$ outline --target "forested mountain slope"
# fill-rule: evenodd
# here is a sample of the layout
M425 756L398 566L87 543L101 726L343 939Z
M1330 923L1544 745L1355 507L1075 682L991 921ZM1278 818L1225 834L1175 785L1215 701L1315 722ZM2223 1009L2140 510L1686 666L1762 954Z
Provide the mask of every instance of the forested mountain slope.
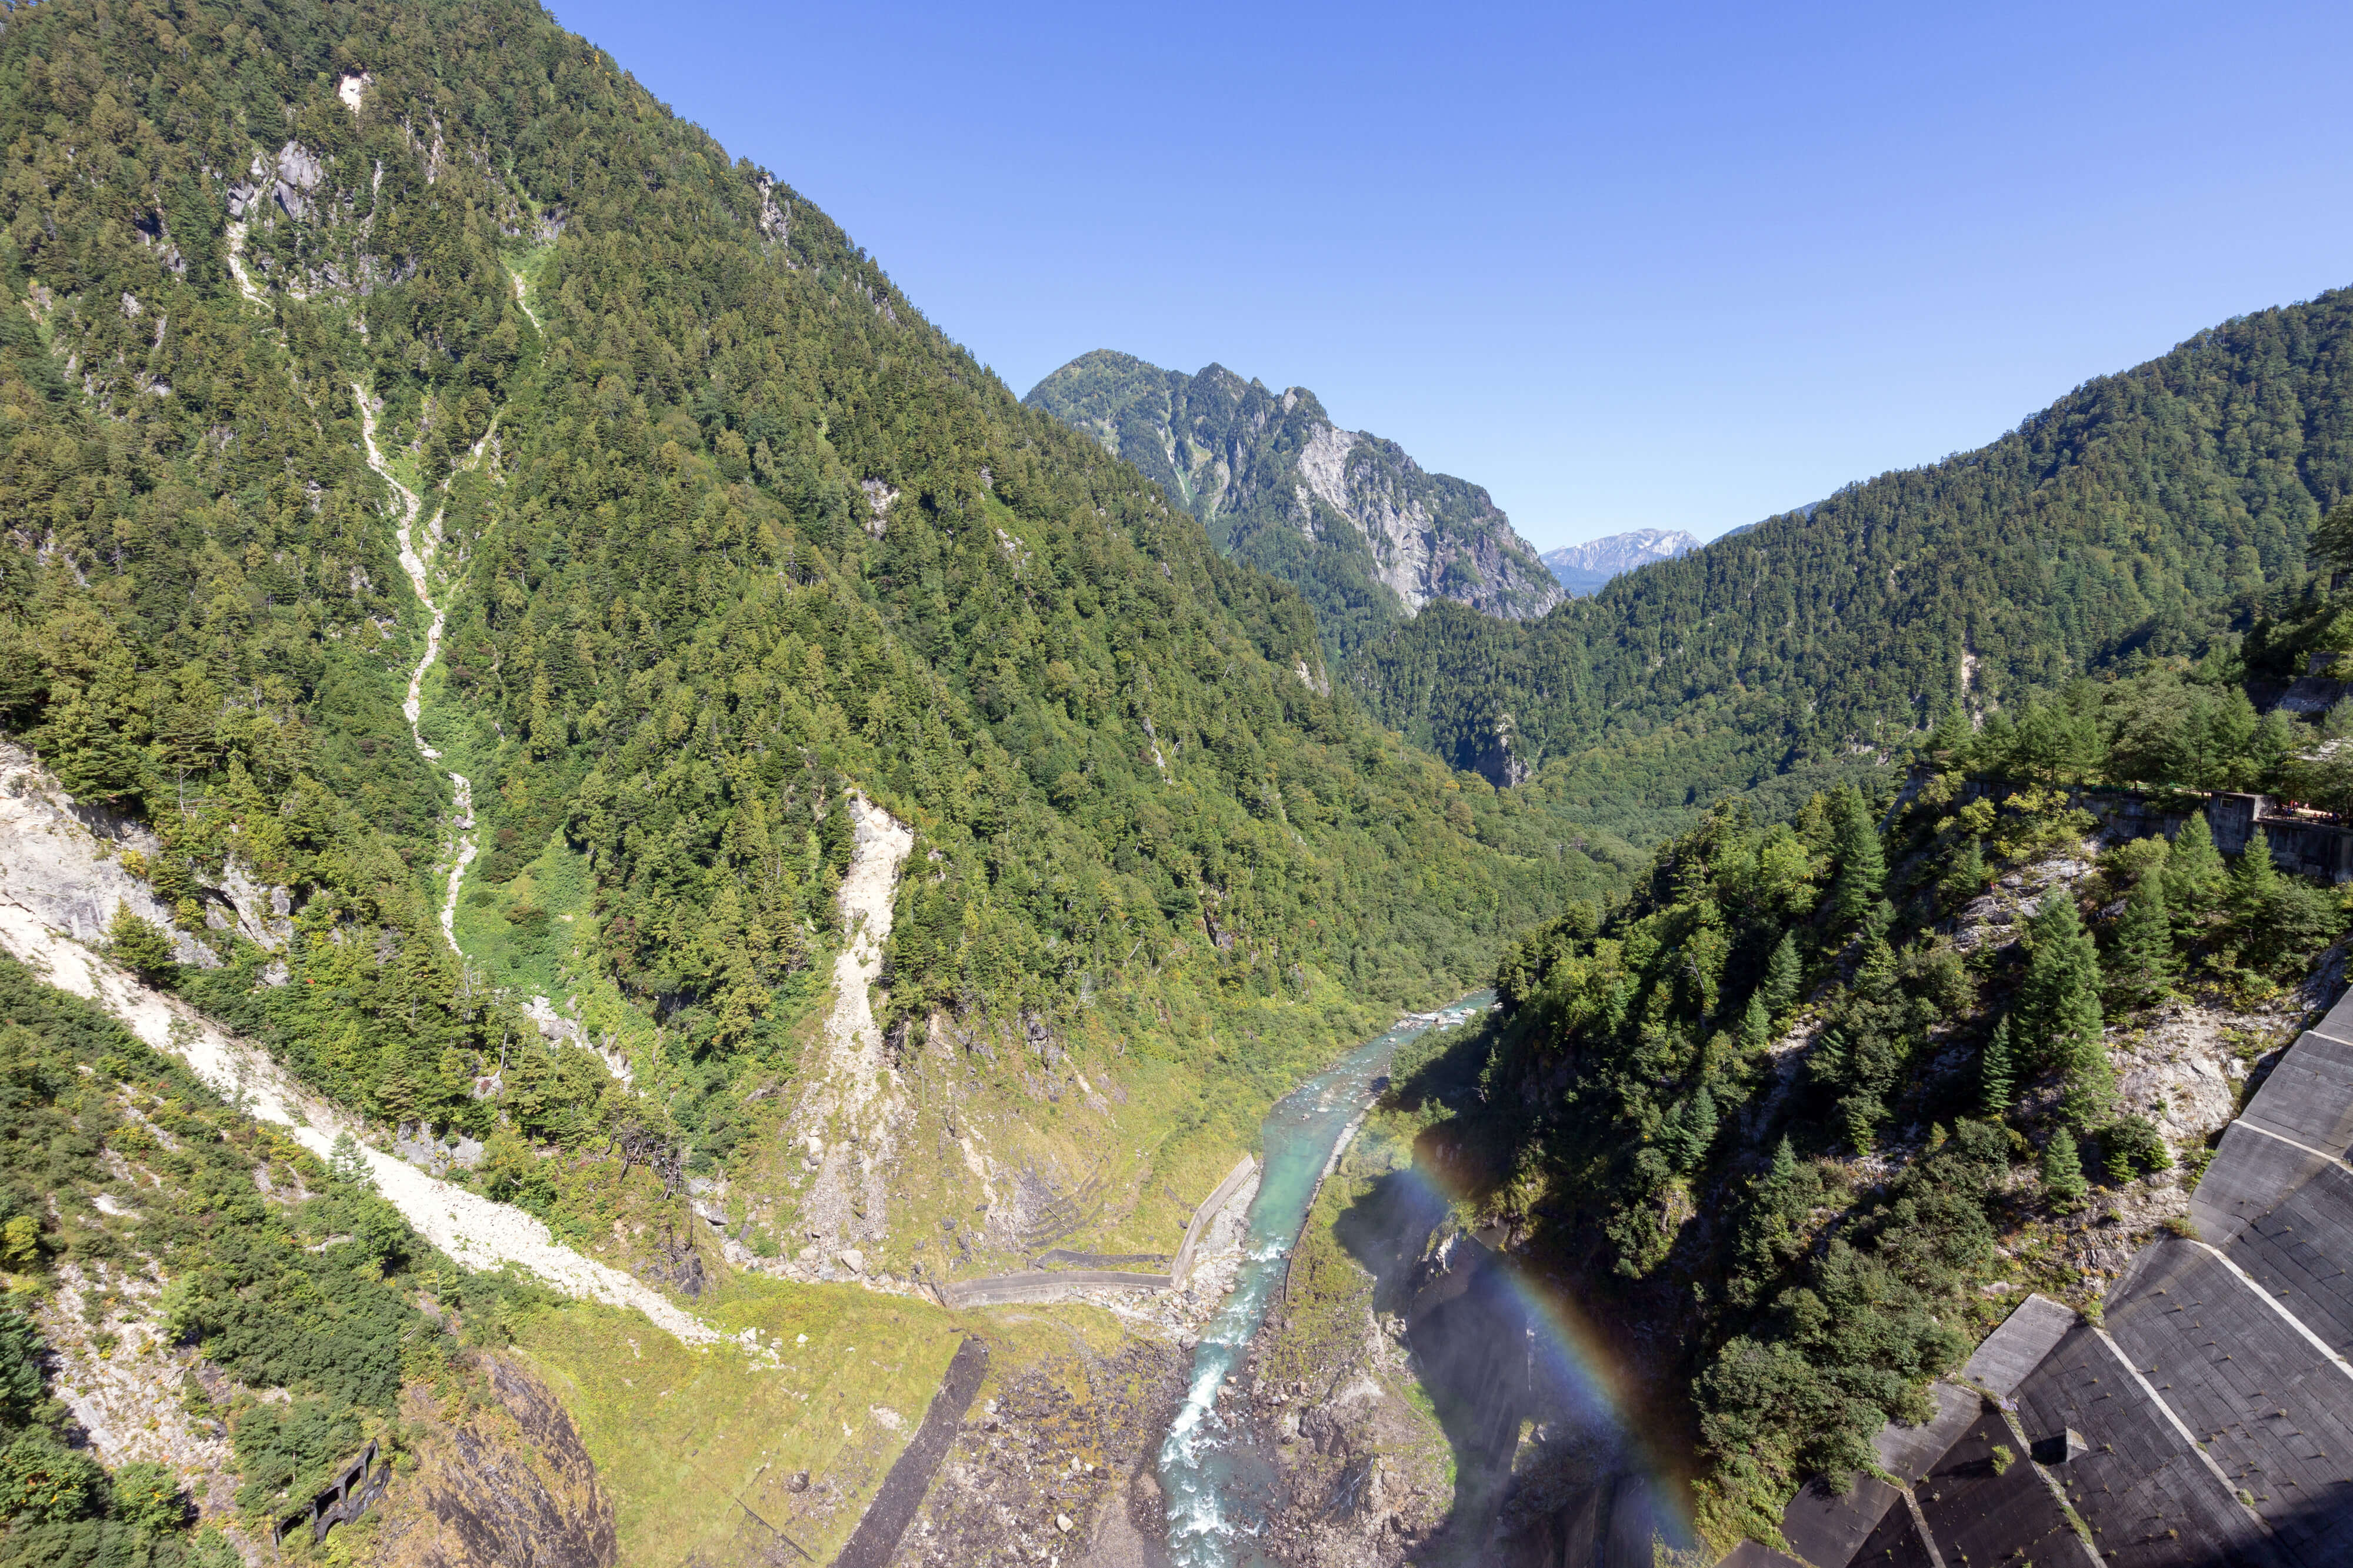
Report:
M1225 550L1297 586L1317 615L1327 647L1342 656L1442 598L1513 620L1541 615L1562 597L1551 574L1480 486L1425 471L1394 442L1336 427L1312 392L1296 386L1276 394L1215 363L1187 376L1107 349L1082 355L1043 379L1023 400L1093 437L1157 483L1170 499L1195 514Z
M851 782L915 823L936 868L910 911L900 987L976 1005L1044 1005L1193 937L1237 983L1279 987L1301 961L1335 963L1409 990L1449 983L1559 875L1550 856L1497 854L1523 816L1484 796L1458 832L1439 809L1462 793L1326 697L1312 619L1296 595L1219 555L1126 466L1016 402L919 316L821 214L663 112L602 58L525 7L427 11L350 5L272 11L259 26L206 8L117 26L70 4L12 24L0 72L15 153L8 188L6 723L36 742L72 789L157 817L180 852L153 873L186 897L237 837L301 884L313 923L346 918L391 931L429 994L452 985L414 905L439 801L402 736L392 674L415 635L352 388L379 404L380 439L425 490L449 484L443 528L462 567L437 734L478 754L489 844L478 876L501 885L556 838L592 859L608 960L701 1047L739 1049L807 953L804 929L847 857L846 823L824 805ZM1371 869L1427 850L1463 910L1487 902L1452 961L1374 934L1409 909ZM232 248L261 304L240 299Z
M1980 710L2129 647L2181 652L2205 603L2297 579L2313 524L2353 488L2353 294L2337 291L2223 323L2138 368L2088 383L1980 450L1852 485L1825 500L1630 575L1535 623L1505 623L1441 604L1357 657L1352 668L1378 713L1443 755L1465 761L1488 753L1506 720L1521 761L1557 762L1572 805L1642 835L1667 832L1721 793L1797 774L1771 801L1793 807L1817 775L1886 750L1956 700Z
M524 3L150 6L66 0L11 15L0 52L0 727L35 750L82 808L143 819L162 844L134 868L218 966L173 965L134 922L116 931L117 953L279 1051L301 1078L381 1125L480 1141L488 1188L601 1237L632 1171L717 1177L769 1158L760 1225L787 1230L800 1180L775 1132L818 1024L863 798L913 832L875 1001L892 1075L933 1051L959 1128L1001 1117L1011 1217L1124 1159L1105 1226L1182 1216L1293 1067L1392 1006L1467 989L1510 933L1615 874L1563 840L1551 808L1439 766L1331 693L1311 611L1293 589L1221 553L1132 467L1017 400L928 323L820 211L668 113L602 55ZM980 1163L946 1137L906 1156L945 1183ZM403 566L398 496L369 466L370 426L388 473L423 500ZM445 918L442 883L466 835L481 846ZM243 930L258 889L284 932L267 949ZM631 1086L557 1039L568 1031L637 1071ZM448 612L436 658L413 580ZM535 989L571 1011L565 1027L524 1015ZM471 780L472 826L461 816L448 768ZM732 1243L783 1246L744 1222Z
M2021 722L1938 730L1900 795L1870 801L1846 786L1814 796L1792 821L1767 824L1736 800L1664 846L1633 899L1534 931L1500 965L1498 1019L1400 1066L1398 1096L1429 1163L1464 1205L1464 1228L1509 1237L1514 1264L1565 1289L1639 1371L1639 1401L1663 1463L1691 1454L1703 1525L1722 1547L1744 1533L1769 1542L1799 1483L1869 1468L1881 1423L1925 1418L1927 1381L1952 1369L2028 1289L2095 1310L2104 1286L2153 1232L2189 1229L2189 1192L2264 1061L2341 988L2342 895L2281 872L2260 830L2239 854L2221 853L2193 774L2225 787L2266 784L2311 735L2245 728L2199 752L2149 738L2210 730L2208 709L2244 696L2189 687L2162 668L2029 710ZM2135 803L2070 787L2128 777L2163 786Z

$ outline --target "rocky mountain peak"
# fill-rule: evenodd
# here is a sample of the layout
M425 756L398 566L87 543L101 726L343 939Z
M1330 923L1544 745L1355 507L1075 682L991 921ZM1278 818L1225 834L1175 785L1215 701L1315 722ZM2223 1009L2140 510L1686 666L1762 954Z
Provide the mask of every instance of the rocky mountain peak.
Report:
M1215 363L1188 376L1107 349L1081 356L1040 382L1024 401L1086 434L1137 466L1200 521L1221 548L1300 586L1316 610L1328 644L1340 652L1412 616L1433 599L1448 599L1512 620L1542 616L1564 597L1542 561L1479 485L1427 471L1393 441L1340 426L1309 388L1293 385L1278 392Z
M1540 559L1570 595L1589 595L1612 577L1652 562L1673 559L1699 548L1702 542L1689 531L1639 529L1545 552Z

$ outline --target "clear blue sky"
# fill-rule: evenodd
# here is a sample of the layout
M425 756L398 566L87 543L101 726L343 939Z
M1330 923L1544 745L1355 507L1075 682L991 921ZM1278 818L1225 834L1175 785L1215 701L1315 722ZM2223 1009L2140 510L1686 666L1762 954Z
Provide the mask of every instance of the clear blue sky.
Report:
M1080 352L1111 346L1186 371L1215 360L1274 386L1311 386L1340 424L1395 438L1428 467L1481 481L1542 548L1644 525L1710 533L1819 497L1844 482L1981 444L2087 377L2135 363L2227 317L2353 281L2353 5L2227 5L1407 7L1378 5L751 5L558 0L558 18L607 49L658 96L829 211L935 321L1019 391Z

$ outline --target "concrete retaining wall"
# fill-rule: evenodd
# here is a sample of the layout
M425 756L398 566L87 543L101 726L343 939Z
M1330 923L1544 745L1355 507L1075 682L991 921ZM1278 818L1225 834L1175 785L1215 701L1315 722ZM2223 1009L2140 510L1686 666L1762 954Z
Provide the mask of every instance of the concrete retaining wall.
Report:
M1198 1207L1170 1272L1175 1288L1181 1289L1187 1283L1198 1243L1218 1214L1239 1188L1255 1173L1257 1167L1254 1157L1245 1154L1202 1205Z
M2274 862L2283 869L2335 884L2353 880L2353 826L2293 815L2267 796L2218 792L2202 797L2204 812L2218 848L2227 855L2242 854L2257 826L2265 833ZM2095 816L2109 830L2131 837L2172 836L2188 821L2190 809L2174 809L2174 802L2199 800L2195 795L2154 796L2126 790L2084 790L2077 797L2078 803Z

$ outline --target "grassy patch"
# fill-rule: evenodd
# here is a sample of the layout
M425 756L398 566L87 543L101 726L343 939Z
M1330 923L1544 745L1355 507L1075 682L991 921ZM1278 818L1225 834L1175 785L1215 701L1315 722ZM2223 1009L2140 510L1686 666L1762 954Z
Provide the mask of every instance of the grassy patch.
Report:
M737 1277L699 1305L706 1320L729 1333L757 1328L762 1344L776 1344L782 1365L771 1369L733 1346L701 1352L684 1346L632 1312L579 1305L541 1314L519 1332L517 1344L569 1408L616 1509L622 1562L726 1564L772 1562L776 1531L821 1563L846 1543L871 1495L920 1424L954 1352L968 1331L981 1334L991 1345L990 1374L980 1398L1038 1362L1077 1348L1096 1353L1121 1344L1126 1336L1105 1313L1060 1308L1050 1318L1018 1312L964 1314L864 1289Z

